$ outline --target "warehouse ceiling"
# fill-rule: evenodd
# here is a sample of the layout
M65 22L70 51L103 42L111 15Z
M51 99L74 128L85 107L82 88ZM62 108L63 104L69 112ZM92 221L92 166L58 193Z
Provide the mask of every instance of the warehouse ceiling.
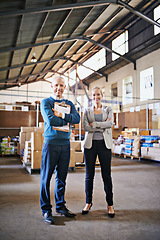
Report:
M0 90L33 82L47 79L56 73L66 76L78 65L82 65L85 61L103 47L105 48L106 41L110 41L124 31L135 21L139 18L143 18L152 24L156 24L153 20L146 17L146 13L158 5L160 1L150 0L131 0L125 1L113 0L103 1L93 0L89 1L85 0L10 0L6 1L0 1ZM94 73L92 77L85 78L83 82L88 85L92 81L113 71L121 67L129 62L133 62L134 68L136 59L145 53L145 49L142 49L132 56L120 58L99 71ZM155 44L160 40L158 38L156 43L151 41L150 44L159 47ZM36 62L31 61L35 56ZM106 51L111 51L107 47Z

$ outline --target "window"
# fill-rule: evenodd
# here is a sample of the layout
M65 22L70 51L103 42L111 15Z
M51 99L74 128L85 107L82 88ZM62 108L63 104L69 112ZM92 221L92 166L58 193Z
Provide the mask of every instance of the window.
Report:
M100 51L95 54L86 61L83 64L88 67L96 71L101 68L105 66L106 64L106 51L105 49L101 49ZM79 76L82 80L92 74L95 71L93 71L82 66L78 66L77 71ZM75 80L76 78L76 70L74 70L70 73L70 77L74 78ZM75 81L71 80L70 83L71 87L74 83L75 85Z
M154 82L153 67L146 69L140 72L140 100L143 101L149 99L153 99L154 97Z
M133 88L132 81L132 77L129 77L123 80L123 104L129 104L133 102Z
M159 24L160 22L160 5L154 9L154 20L158 22ZM158 26L154 25L154 34L156 35L160 33L160 28Z
M115 39L112 42L112 50L114 50L114 51L119 53L119 54L123 55L128 52L128 31L126 31L120 35ZM119 55L112 53L112 59L113 61L117 59L118 57L119 59Z

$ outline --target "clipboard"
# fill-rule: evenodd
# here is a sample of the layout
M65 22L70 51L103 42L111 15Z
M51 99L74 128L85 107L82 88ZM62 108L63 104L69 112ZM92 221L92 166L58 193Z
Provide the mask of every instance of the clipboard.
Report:
M54 110L59 111L59 112L69 114L71 110L71 106L66 104L65 103L64 101L60 103L59 102L55 102L54 105ZM52 126L52 129L59 131L62 131L69 132L70 128L69 123L67 123L67 125L56 127L58 126Z

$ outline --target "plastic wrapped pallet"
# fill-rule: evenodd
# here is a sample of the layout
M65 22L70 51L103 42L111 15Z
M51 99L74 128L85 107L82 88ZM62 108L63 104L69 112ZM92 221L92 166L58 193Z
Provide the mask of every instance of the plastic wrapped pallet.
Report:
M133 143L134 139L130 139L128 138L126 139L125 140L125 154L129 156L133 155L132 154Z
M141 157L143 158L147 158L148 156L148 149L150 148L146 147L141 147Z
M135 137L134 142L133 140L133 145L132 154L133 156L138 157L140 156L140 141L141 137L137 137L139 136Z
M160 161L160 148L154 147L149 147L148 152L148 156L150 159Z

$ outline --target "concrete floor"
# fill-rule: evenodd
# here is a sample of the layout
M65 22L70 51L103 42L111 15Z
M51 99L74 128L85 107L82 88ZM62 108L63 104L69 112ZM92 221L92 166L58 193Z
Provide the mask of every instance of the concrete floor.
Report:
M39 197L40 175L29 175L27 171L23 169L19 159L13 158L0 158L0 239L9 240L73 240L79 240L81 239L88 240L160 240L160 163L145 161L140 162L133 160L114 157L112 161L112 174L114 189L114 205L116 215L114 219L108 219L102 181L99 167L96 167L96 171L94 187L93 207L89 214L85 216L81 215L81 211L85 204L84 182L85 174L84 168L77 168L75 172L69 172L67 180L66 197L68 208L77 214L76 219L71 219L61 216L55 216L55 225L48 225L43 222L39 205ZM54 177L51 184L51 196L53 195L54 183Z

